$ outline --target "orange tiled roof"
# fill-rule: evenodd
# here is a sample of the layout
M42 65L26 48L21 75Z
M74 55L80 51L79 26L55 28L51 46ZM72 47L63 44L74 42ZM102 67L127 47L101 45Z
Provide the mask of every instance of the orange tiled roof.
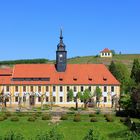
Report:
M105 48L105 49L100 52L110 52L112 51L107 48Z
M0 75L12 75L12 68L0 68Z
M118 85L120 84L109 71L104 64L67 64L67 68L65 72L57 72L54 64L18 64L14 66L12 76L0 76L0 84L20 84L18 85L29 84L56 84L60 85L63 84L63 85L72 84L81 85L79 84L88 85L96 84L99 85ZM10 80L13 78L50 78L50 80L48 81L16 81Z

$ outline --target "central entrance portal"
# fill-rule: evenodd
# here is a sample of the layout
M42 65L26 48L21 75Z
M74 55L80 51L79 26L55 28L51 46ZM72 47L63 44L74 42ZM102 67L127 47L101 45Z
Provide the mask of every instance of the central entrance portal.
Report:
M29 101L31 102L29 102L31 106L35 105L35 96L34 95L30 95Z

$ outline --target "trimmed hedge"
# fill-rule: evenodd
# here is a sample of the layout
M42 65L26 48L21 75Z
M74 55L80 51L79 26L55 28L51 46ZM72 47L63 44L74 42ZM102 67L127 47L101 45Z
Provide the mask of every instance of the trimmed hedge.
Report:
M33 122L37 119L34 117L30 117L29 116L28 121Z
M19 121L19 118L16 116L12 116L10 120L13 121Z
M67 114L63 114L60 119L63 120L68 120L68 118Z
M97 122L98 121L97 118L92 118L91 117L90 122Z
M92 113L93 114L89 114L89 117L95 117L96 115Z
M45 114L42 116L42 120L51 120L51 118L52 118L50 114Z
M73 121L76 122L80 122L81 120L80 116L78 115L74 117Z

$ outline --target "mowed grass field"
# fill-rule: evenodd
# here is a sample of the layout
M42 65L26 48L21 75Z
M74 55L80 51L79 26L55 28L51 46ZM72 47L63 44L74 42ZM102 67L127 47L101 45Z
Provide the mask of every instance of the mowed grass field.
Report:
M40 133L43 132L44 132L53 128L56 127L57 130L64 135L64 140L82 140L87 133L90 128L94 128L93 129L98 131L100 135L104 136L107 139L112 140L121 139L123 140L123 138L117 138L116 136L120 135L119 134L128 130L127 126L120 122L120 118L114 116L114 122L107 122L104 117L104 116L100 114L101 115L96 115L98 122L90 122L90 117L87 115L81 115L81 122L75 122L73 121L74 115L70 115L68 116L68 120L63 120L55 124L50 123L50 120L42 120L41 117L42 116L38 117L37 118L35 122L31 122L27 121L28 117L28 116L19 117L19 121L15 122L11 121L10 118L12 117L9 117L5 120L4 121L0 121L0 136L1 136L5 135L8 131L13 130L11 131L19 132L24 135L24 136L27 140L31 138L35 139L35 136Z

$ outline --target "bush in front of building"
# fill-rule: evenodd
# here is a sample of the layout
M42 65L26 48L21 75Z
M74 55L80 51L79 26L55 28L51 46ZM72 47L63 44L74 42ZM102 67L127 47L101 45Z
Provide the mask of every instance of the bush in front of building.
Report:
M73 121L76 122L80 122L81 120L80 114L76 114L74 117Z
M62 114L60 119L63 120L68 120L68 115L66 114Z
M13 121L19 121L19 118L16 116L12 116L10 120Z
M4 121L6 119L2 116L0 116L0 121Z
M28 118L28 121L33 122L37 119L36 118L31 116L31 117Z
M93 113L89 114L89 117L93 117L97 116Z
M112 116L109 114L105 114L105 118L107 122L113 122L114 121Z
M98 121L97 118L94 117L90 119L90 122L97 122Z
M51 120L51 118L52 118L50 114L43 114L42 119L43 120Z
M5 111L5 115L8 117L12 116L11 112L7 111L6 113Z
M8 118L6 114L2 114L1 117L5 118L3 119L6 120Z

